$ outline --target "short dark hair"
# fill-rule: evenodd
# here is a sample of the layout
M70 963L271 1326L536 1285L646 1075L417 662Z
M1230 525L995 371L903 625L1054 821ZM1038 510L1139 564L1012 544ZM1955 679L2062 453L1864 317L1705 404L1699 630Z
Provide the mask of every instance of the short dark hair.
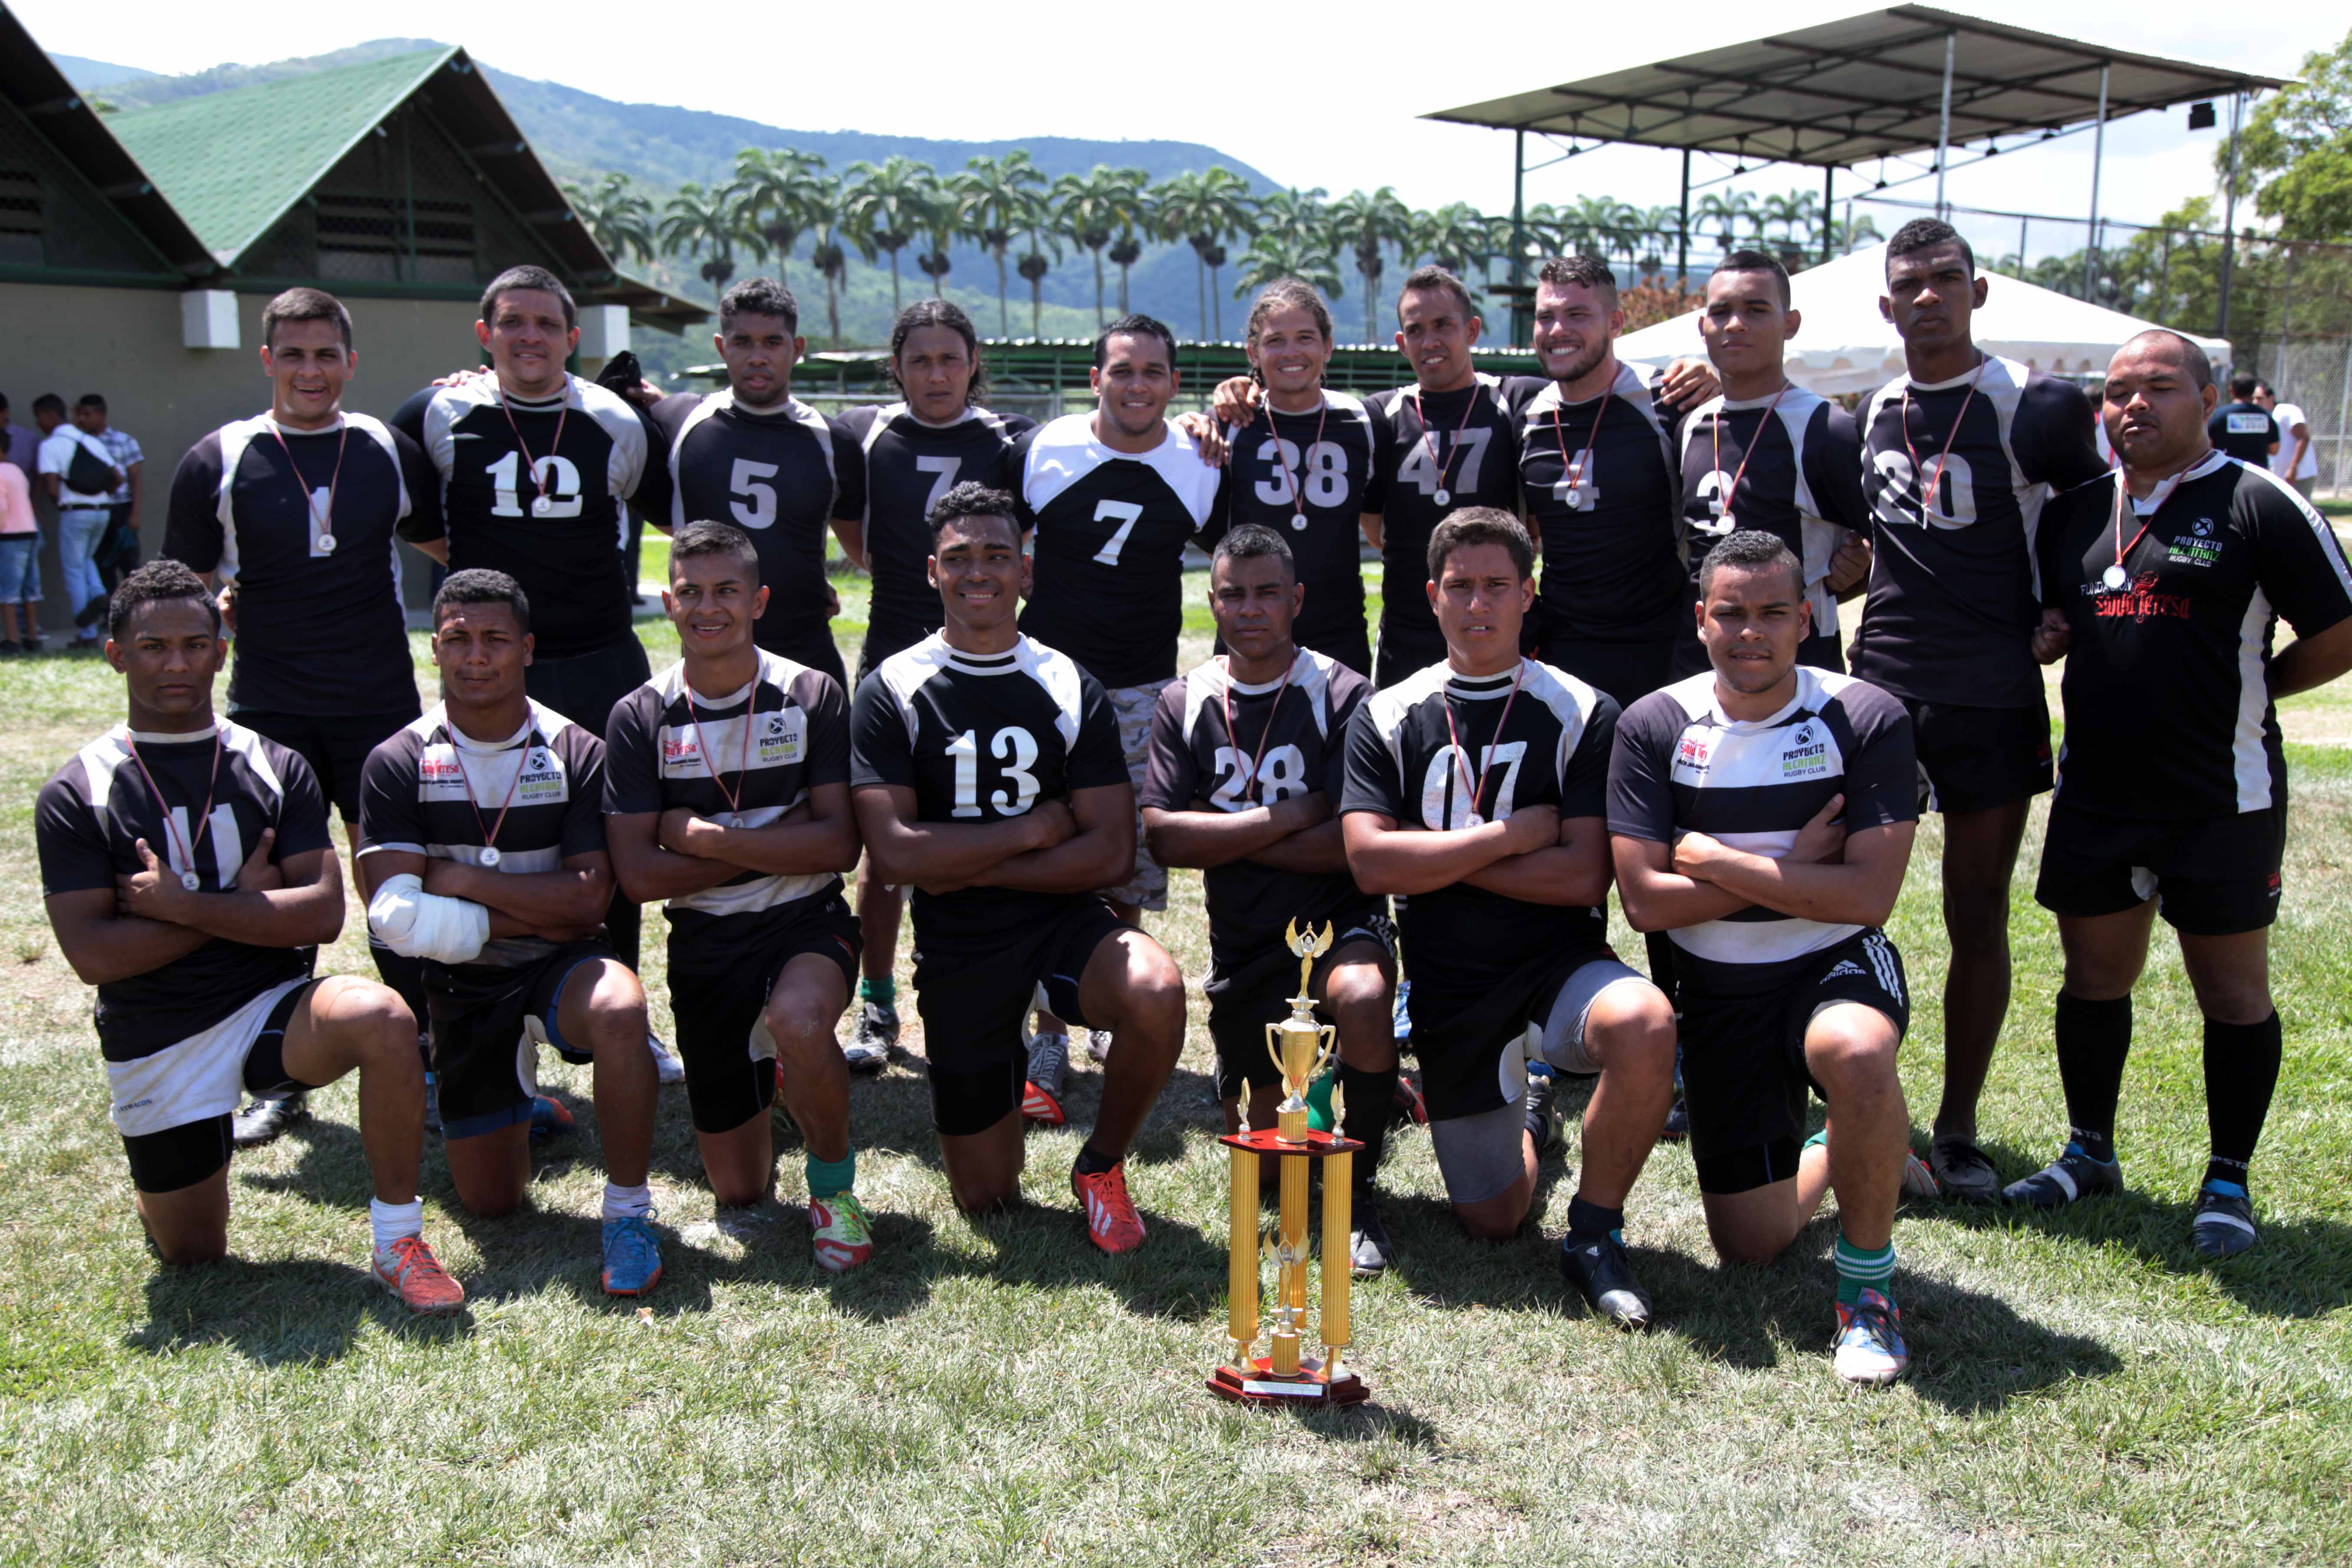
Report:
M1457 549L1496 544L1507 551L1522 580L1533 576L1536 558L1535 546L1523 522L1512 513L1492 507L1467 507L1455 510L1435 528L1426 552L1429 579L1441 580L1445 561Z
M720 297L719 312L719 329L723 333L738 315L749 314L779 318L784 321L787 334L796 334L799 313L796 299L788 287L778 280L756 276L734 283Z
M1013 495L975 481L964 481L952 486L927 513L926 521L934 550L940 533L951 523L969 518L997 517L1004 520L1017 547L1022 531L1017 515L1017 502Z
M1549 284L1557 288L1581 287L1595 290L1608 300L1613 310L1618 295L1618 284L1614 273L1600 258L1581 254L1547 259L1538 269L1538 284Z
M506 291L548 291L560 300L568 331L577 326L577 310L572 298L564 283L547 268L536 265L525 264L509 268L493 279L481 296L479 310L480 318L486 321L493 321L501 297Z
M2278 395L2274 387L2268 381L2258 380L2256 384L2256 391L2262 393L2268 393L2274 397ZM5 396L0 396L0 408L5 408Z
M1110 322L1095 340L1092 364L1098 370L1106 364L1108 342L1112 337L1119 335L1138 336L1155 335L1161 339L1167 349L1171 369L1174 369L1178 342L1171 329L1157 319L1146 314L1131 312L1121 316Z
M2233 398L2240 401L2250 401L2259 384L2258 377L2251 373L2240 372L2232 374L2230 381L2230 390Z
M261 323L264 348L274 346L274 329L282 322L320 320L331 321L337 328L346 352L352 347L352 323L348 309L335 297L321 289L302 285L282 291L269 301L263 312Z
M1454 297L1465 319L1477 317L1477 311L1467 288L1457 276L1448 268L1433 264L1415 268L1408 274L1400 288L1396 307L1400 323L1402 296L1405 292L1440 289L1451 292Z
M670 563L673 573L683 560L712 555L730 556L749 563L751 582L759 583L759 563L756 547L747 531L725 521L701 520L688 522L673 535L670 549Z
M1706 594L1713 575L1721 567L1729 566L1750 571L1781 565L1790 573L1794 595L1804 597L1803 566L1780 536L1761 530L1741 529L1730 532L1714 545L1702 559L1698 576L1701 597Z
M135 610L146 604L185 600L201 602L208 611L214 635L219 635L222 618L214 595L196 574L178 560L161 558L140 565L125 576L108 601L109 637L121 641Z
M1776 279L1780 306L1785 311L1791 303L1791 287L1787 268L1778 258L1759 249L1738 249L1726 256L1714 268L1711 277L1729 272L1769 272Z
M2124 346L2151 339L2168 339L2179 347L2184 369L2194 389L2201 392L2214 384L2210 358L2204 350L2180 332L2166 328L2149 328L2136 334Z
M977 405L982 401L987 383L976 331L969 316L960 306L940 298L922 299L900 310L893 324L885 372L903 395L905 390L897 374L896 362L912 331L927 327L944 327L955 332L963 342L974 369L966 393L966 407Z
M36 414L46 412L54 413L62 417L67 413L67 405L61 396L52 392L37 395L31 405Z
M1230 531L1220 539L1213 552L1212 569L1218 561L1273 558L1278 560L1291 581L1297 583L1296 557L1286 541L1273 530L1259 524L1244 524Z
M1886 258L1890 268L1895 259L1949 244L1958 246L1971 278L1977 270L1972 249L1964 237L1950 225L1938 219L1923 217L1911 220L1899 226L1886 245Z
M449 574L432 601L432 622L436 632L446 609L458 605L482 604L505 604L512 610L521 632L530 632L530 615L528 598L519 583L508 574L490 569L470 568Z
M107 400L102 395L93 392L82 394L76 401L76 407L92 407L101 415L105 415L108 411Z

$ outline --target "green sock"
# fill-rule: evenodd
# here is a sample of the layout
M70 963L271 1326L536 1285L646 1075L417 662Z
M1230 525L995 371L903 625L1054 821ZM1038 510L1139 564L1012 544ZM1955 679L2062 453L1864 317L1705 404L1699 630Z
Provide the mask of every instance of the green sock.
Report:
M1891 1241L1881 1249L1868 1251L1853 1247L1841 1232L1835 1245L1834 1255L1838 1275L1837 1300L1842 1306L1857 1306L1861 1291L1867 1287L1886 1294L1896 1254Z
M1817 1146L1826 1148L1828 1141L1828 1129L1824 1126L1806 1140L1802 1147L1808 1149Z
M1332 1097L1338 1078L1336 1065L1311 1081L1305 1096L1307 1106L1307 1122L1311 1131L1328 1131L1337 1124L1332 1104Z
M870 977L861 977L857 988L860 1001L871 1001L887 1006L895 999L895 974L886 974L877 980Z
M812 1199L828 1199L852 1190L855 1179L856 1152L853 1145L841 1160L834 1162L821 1161L812 1154L805 1157L804 1167L808 1194Z

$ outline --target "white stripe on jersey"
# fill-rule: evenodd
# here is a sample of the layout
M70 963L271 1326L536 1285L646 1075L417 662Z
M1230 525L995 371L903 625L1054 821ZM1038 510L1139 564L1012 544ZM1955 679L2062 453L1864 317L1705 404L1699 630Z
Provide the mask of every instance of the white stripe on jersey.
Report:
M215 574L225 584L239 575L240 553L232 495L241 459L248 447L272 429L282 429L267 412L221 426L218 432L222 461L215 513L223 529L222 551ZM396 521L411 515L412 500L405 488L405 473L389 428L373 416L362 414L344 414L337 428L347 427L373 441L391 466L397 492ZM320 549L316 537L331 520L331 509L322 515L315 506L311 510L312 557L323 557L331 552ZM392 568L396 599L400 586L399 542L396 534L392 544ZM319 431L296 431L296 436L315 436Z
M1013 438L1002 416L988 409L969 405L945 426L934 426L912 414L910 406L903 401L881 407L870 421L860 443L860 450L868 464L862 521L871 526L874 486L871 471L872 454L877 444L897 418L904 415L923 429L944 430L967 422L981 421L1009 445ZM829 471L834 458L829 441L825 447ZM952 466L949 477L953 478Z
M527 698L528 716L519 734L504 742L467 742L462 764L454 741L433 742L435 731L445 730L452 737L461 733L447 715L446 703L436 702L400 732L416 735L420 743L417 762L418 802L466 802L469 797L487 826L510 799L514 805L555 804L570 800L572 782L553 742L573 724L562 714ZM498 868L503 875L561 870L563 853L558 845L538 849L502 848ZM481 865L482 847L470 845L434 845L385 841L367 847L360 852L395 851L431 856L437 852L464 864ZM516 777L537 752L541 771L551 771L563 780L558 801L527 801ZM536 748L523 742L535 731L546 744Z
M1075 743L1077 735L1082 693L1079 668L1074 660L1022 635L1005 655L980 656L964 654L947 644L941 633L938 633L885 660L876 671L890 692L907 727L910 743L919 740L919 721L912 701L915 693L930 679L949 668L975 676L1025 675L1045 689L1056 705L1055 727L1066 747Z
M681 423L668 452L672 486L672 530L683 528L688 522L684 486L678 480L683 472L681 454L688 435L699 425L719 412L736 407L731 388L706 395ZM832 491L825 505L828 518L840 491L830 428L822 414L788 394L782 411L792 422L813 436L824 458ZM730 479L730 494L738 493L737 479L771 479L779 470L775 466L739 461L737 475ZM775 423L765 410L741 409L747 418ZM749 528L742 515L720 520ZM877 417L874 427L878 430L884 422ZM754 470L746 476L741 469Z
M610 441L606 477L606 489L617 503L634 491L650 456L646 430L632 405L602 384L567 374L562 405L596 422ZM442 478L445 496L456 464L455 425L476 409L499 406L501 399L496 375L486 373L436 390L423 415L424 450ZM556 413L558 399L532 402L507 399L513 412Z
M1163 440L1147 453L1124 453L1102 445L1094 437L1090 414L1068 414L1048 422L1032 436L1022 478L1024 500L1033 513L1042 513L1059 495L1103 464L1113 461L1134 461L1152 468L1186 509L1197 528L1209 520L1223 472L1205 464L1190 440L1171 423L1163 420Z
M1942 467L1922 444L1919 458L1927 472L1912 473L1909 451L1873 451L1867 442L1881 409L1890 404L1900 405L1906 388L1914 393L1955 390L1974 383L1975 395L1994 410L1999 444L2011 476L2021 476L2013 438L2013 425L2032 368L2021 362L1987 353L1980 369L1942 383L1914 383L1907 374L1899 374L1871 396L1861 417L1865 462L1899 479L1882 489L1879 496L1897 515L1880 510L1881 521L1916 526L1921 520L1916 510L1900 505L1900 494L1907 489L1916 493L1929 478L1946 474L1948 481L1937 488L1951 494L1957 516L1941 512L1942 495L1927 498L1927 522L1933 528L1955 531L1973 525L1980 516L1974 497L1975 478L1958 451L1943 454ZM2047 481L2014 484L2033 597L2038 604L2042 589L2037 542L2040 515L2053 489Z
M1404 754L1404 722L1410 712L1441 691L1465 701L1509 700L1513 685L1500 676L1476 678L1482 684L1467 690L1453 683L1463 679L1442 660L1366 699L1365 707L1399 770L1399 778L1410 791L1412 769ZM1561 728L1552 768L1555 777L1562 777L1582 738L1588 719L1600 699L1597 689L1564 670L1525 657L1520 661L1519 699L1538 702L1550 710ZM1507 820L1511 813L1512 800L1498 792L1498 813L1491 820ZM1425 819L1445 820L1444 805L1425 803ZM1475 826L1487 818L1475 816L1456 826Z
M1238 696L1261 696L1276 692L1282 685L1281 678L1256 686L1231 680L1223 656L1213 656L1183 677L1184 706L1181 735L1192 737L1203 708L1227 691ZM1331 672L1339 667L1336 661L1318 651L1297 648L1288 684L1306 697L1319 738L1328 742L1328 694Z
M1839 629L1837 600L1825 583L1833 555L1843 542L1845 529L1824 519L1810 485L1805 439L1816 410L1828 400L1791 383L1778 398L1765 397L1735 400L1720 395L1697 406L1685 420L1680 429L1686 465L1688 454L1697 447L1710 420L1729 413L1769 407L1784 429L1791 449L1794 465L1794 505L1799 514L1803 576L1815 636L1835 635ZM1712 469L1721 503L1727 504L1738 499L1726 494L1738 472L1739 461L1734 458L1729 468Z

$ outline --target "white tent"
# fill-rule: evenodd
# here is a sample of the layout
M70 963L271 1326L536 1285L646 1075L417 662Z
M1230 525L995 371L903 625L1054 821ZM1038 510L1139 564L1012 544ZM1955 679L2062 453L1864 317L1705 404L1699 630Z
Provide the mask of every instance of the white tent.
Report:
M1885 247L1881 244L1792 275L1792 304L1801 314L1800 331L1786 344L1785 369L1792 383L1825 396L1872 391L1904 370L1903 349L1895 330L1880 314L1878 302L1884 289ZM2103 373L2114 351L2134 334L2158 325L2003 275L1990 275L1986 303L1973 314L1972 337L1985 350L2053 373ZM1697 329L1701 312L1692 311L1620 337L1615 351L1622 361L1656 365L1705 353ZM2205 350L2218 369L2230 362L2227 341L2184 333Z

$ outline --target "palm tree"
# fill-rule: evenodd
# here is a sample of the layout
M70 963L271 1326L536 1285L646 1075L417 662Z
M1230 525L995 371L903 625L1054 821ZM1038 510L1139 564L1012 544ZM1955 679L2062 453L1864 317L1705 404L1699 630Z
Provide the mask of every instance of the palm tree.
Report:
M1724 194L1709 193L1702 197L1698 210L1701 220L1717 224L1721 238L1721 247L1727 254L1735 247L1738 228L1744 226L1758 226L1757 205L1753 195L1740 190Z
M918 267L932 280L935 297L942 297L942 281L950 268L950 246L959 241L978 237L974 228L965 220L962 205L951 190L935 182L932 193L924 203L919 226L930 241L932 248L918 257Z
M814 177L803 198L807 225L813 235L810 260L825 280L830 342L836 351L842 346L838 295L845 272L846 253L837 235L843 205L841 180L829 174Z
M758 254L764 245L758 235L748 228L734 187L723 185L707 190L696 182L683 184L665 205L657 237L664 248L688 256L707 255L698 272L717 291L722 291L735 272L734 251L739 246Z
M1215 297L1209 279L1211 250L1222 251L1223 238L1251 232L1252 207L1246 182L1223 167L1212 165L1207 171L1183 173L1157 188L1154 195L1160 228L1168 238L1184 240L1195 253L1200 332L1206 338L1212 334L1212 302ZM1222 337L1221 302L1216 300L1215 336Z
M1831 249L1840 255L1849 254L1866 243L1875 243L1883 238L1871 216L1864 214L1853 218L1849 225L1831 218L1826 224L1827 242Z
M746 219L756 230L778 261L778 279L789 283L786 267L790 252L800 235L812 226L807 204L812 184L819 178L826 161L820 155L786 149L765 150L747 147L738 153L734 184Z
M1665 263L1665 241L1680 237L1681 216L1679 206L1661 205L1650 209L1643 216L1643 237L1649 247L1638 265L1645 277L1654 278L1662 277Z
M860 160L845 170L845 186L838 222L850 242L870 263L877 251L887 254L891 273L894 316L901 307L899 253L923 226L935 194L936 180L929 166L894 153L878 167Z
M576 216L606 255L617 263L631 252L642 262L651 262L658 247L656 213L649 198L636 190L627 174L608 173L591 188L567 183L562 188Z
M1097 329L1107 324L1104 304L1105 282L1102 266L1104 249L1120 234L1132 231L1139 202L1135 184L1127 172L1098 164L1085 176L1066 173L1055 181L1050 191L1050 201L1058 233L1090 250L1094 255Z
M1385 184L1373 193L1352 192L1325 210L1330 250L1349 253L1364 284L1363 330L1369 342L1377 312L1376 298L1384 265L1383 246L1402 241L1412 226L1413 214Z
M953 176L949 183L961 216L994 258L999 286L1001 335L1010 336L1007 300L1007 253L1013 235L1031 227L1047 182L1026 151L1016 151L1002 158L974 156L968 159L966 171Z
M1249 291L1289 277L1303 280L1328 296L1338 296L1343 289L1334 262L1327 248L1311 238L1282 229L1268 228L1255 235L1249 250L1240 258L1240 273L1232 297L1239 298Z

